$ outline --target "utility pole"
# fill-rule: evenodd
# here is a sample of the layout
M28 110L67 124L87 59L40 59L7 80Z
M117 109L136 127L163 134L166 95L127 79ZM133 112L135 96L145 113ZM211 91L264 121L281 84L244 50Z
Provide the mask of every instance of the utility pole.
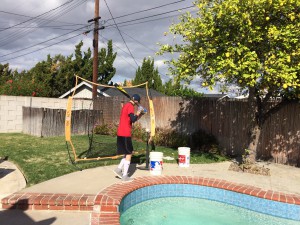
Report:
M98 43L99 19L100 19L99 14L99 0L95 0L95 5L94 22L94 29L93 48L93 83L97 83L98 71ZM93 84L92 94L92 98L95 99L96 99L97 95L97 85Z
M103 26L102 25L99 29L99 19L101 19L101 17L99 15L99 0L95 0L95 9L94 18L87 21L89 22L87 23L94 22L94 26L93 43L93 77L92 81L93 83L97 83L98 73L98 38L99 30L106 28ZM92 95L92 99L96 99L97 95L97 85L93 84Z

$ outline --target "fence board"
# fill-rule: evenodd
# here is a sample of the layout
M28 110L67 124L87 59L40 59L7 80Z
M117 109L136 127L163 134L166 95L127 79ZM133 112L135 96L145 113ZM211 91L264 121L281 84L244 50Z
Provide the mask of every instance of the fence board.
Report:
M192 133L200 129L216 137L223 149L225 153L232 155L241 155L248 144L249 124L249 113L247 101L220 100L214 99L184 99L180 97L154 97L153 99L156 121L156 127L174 129L185 134ZM269 118L265 123L262 129L258 147L258 157L265 160L272 158L277 162L300 166L300 103L291 103ZM95 123L101 124L106 123L118 123L122 105L129 100L125 97L99 97L90 109L94 108L94 112L86 108L72 111L72 134L87 134ZM23 107L23 132L38 136L43 136L64 135L64 124L65 110L45 109L47 110ZM144 128L150 128L150 122L149 115L147 114L139 121ZM143 106L149 109L148 101L143 97L141 102Z

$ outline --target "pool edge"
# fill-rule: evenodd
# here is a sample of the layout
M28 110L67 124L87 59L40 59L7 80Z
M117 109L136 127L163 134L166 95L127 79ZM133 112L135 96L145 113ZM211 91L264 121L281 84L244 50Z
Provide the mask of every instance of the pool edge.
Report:
M91 217L91 225L111 225L120 224L119 219L120 219L119 206L122 200L127 194L144 187L161 184L190 184L211 187L227 190L256 197L279 202L297 205L300 205L300 196L296 194L289 194L277 191L267 190L253 186L231 182L221 179L209 178L193 176L163 176L144 176L135 178L134 181L125 183L117 183L110 186L98 193L95 199L93 210Z

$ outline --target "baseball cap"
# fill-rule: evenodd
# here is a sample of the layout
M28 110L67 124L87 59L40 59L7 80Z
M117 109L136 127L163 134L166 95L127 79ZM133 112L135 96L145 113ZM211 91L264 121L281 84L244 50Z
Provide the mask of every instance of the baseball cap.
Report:
M140 99L141 99L139 95L138 94L134 94L133 96L132 94L132 100L137 101L140 103Z

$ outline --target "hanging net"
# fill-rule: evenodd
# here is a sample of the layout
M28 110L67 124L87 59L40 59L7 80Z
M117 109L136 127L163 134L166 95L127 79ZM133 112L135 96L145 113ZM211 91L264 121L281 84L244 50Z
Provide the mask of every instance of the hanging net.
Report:
M130 87L121 87L117 85L104 85L91 82L76 75L76 80L74 88L70 91L67 103L65 122L65 137L68 148L72 150L74 162L90 160L115 159L122 156L116 154L116 132L119 121L119 117L121 109L124 103L128 102L131 96L136 93L141 96L141 103L148 112L137 122L133 126L133 143L135 152L141 153L146 147L145 141L149 143L155 134L155 117L153 104L148 87L148 82ZM97 93L98 97L94 99L89 99L91 94L93 85L97 85ZM139 141L135 140L135 137L139 137Z

